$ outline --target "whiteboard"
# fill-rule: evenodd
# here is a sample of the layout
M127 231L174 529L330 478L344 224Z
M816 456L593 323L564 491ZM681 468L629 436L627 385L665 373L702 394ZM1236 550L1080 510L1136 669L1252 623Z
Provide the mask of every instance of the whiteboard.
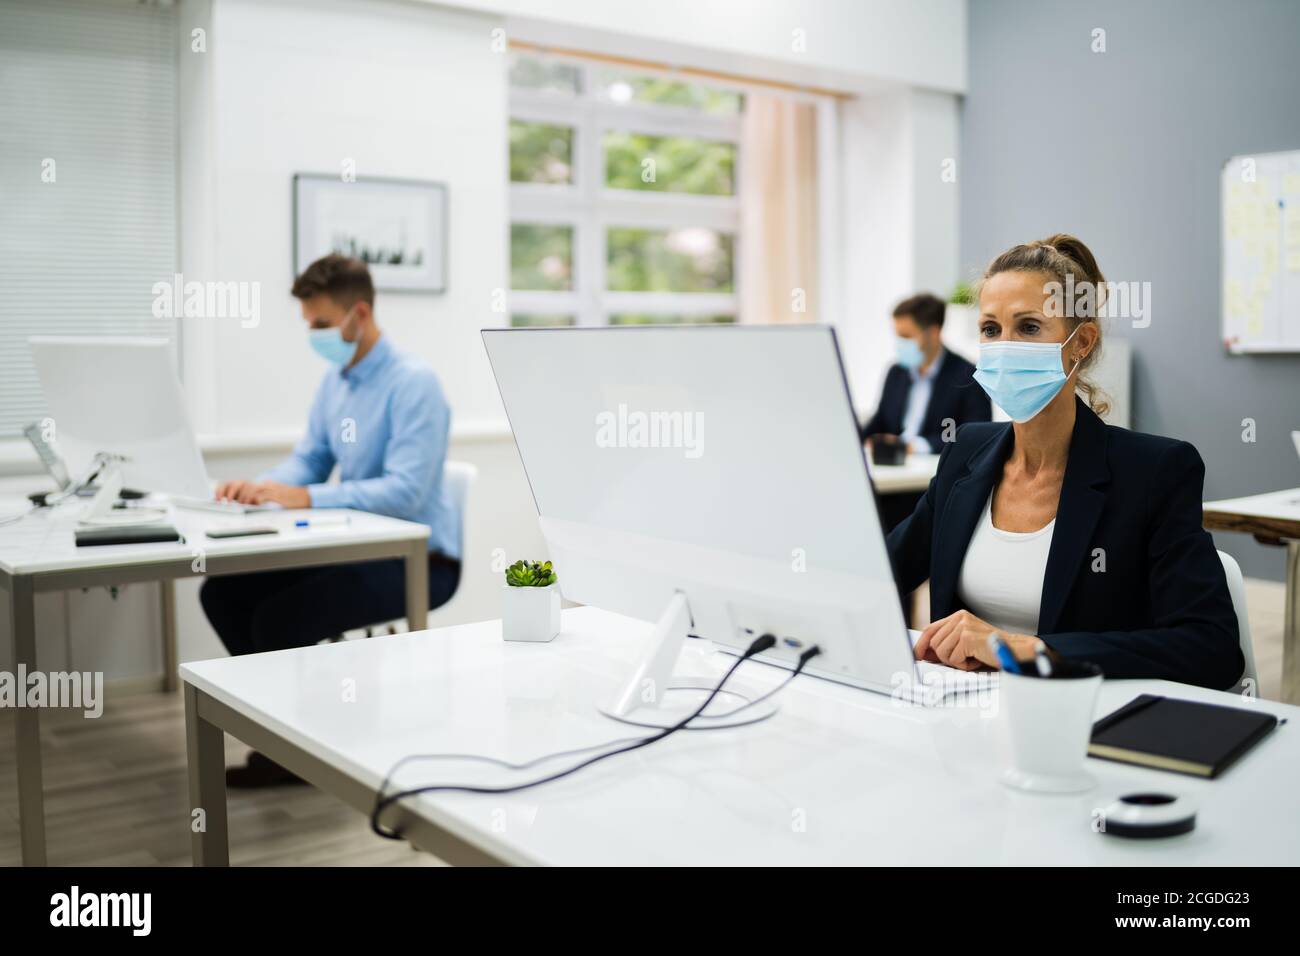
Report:
M1225 344L1230 352L1300 352L1300 151L1238 155L1225 162L1221 175L1222 235L1222 325Z

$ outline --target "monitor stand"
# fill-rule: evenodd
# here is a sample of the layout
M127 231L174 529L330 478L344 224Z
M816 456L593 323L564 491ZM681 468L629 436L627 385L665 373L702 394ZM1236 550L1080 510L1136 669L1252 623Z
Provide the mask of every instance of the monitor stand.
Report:
M722 676L673 679L680 652L693 624L685 592L676 591L656 623L645 653L609 703L598 708L603 714L624 723L653 728L666 728L677 724L698 709ZM733 676L700 716L687 729L719 729L756 723L774 715L777 709L770 699L752 704L764 692L747 687L738 677Z

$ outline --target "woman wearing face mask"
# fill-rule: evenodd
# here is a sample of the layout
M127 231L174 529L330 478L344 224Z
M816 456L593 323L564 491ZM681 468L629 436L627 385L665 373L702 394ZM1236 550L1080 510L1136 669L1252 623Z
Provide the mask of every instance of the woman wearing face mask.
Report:
M980 356L974 378L1014 422L966 424L943 450L936 477L912 514L889 535L889 547L900 589L909 591L930 579L932 620L915 647L918 658L967 669L998 664L987 643L995 629L1020 660L1030 660L1042 645L1055 657L1096 663L1108 678L1163 678L1214 688L1232 687L1243 671L1236 618L1215 546L1201 524L1204 465L1193 445L1110 426L1097 417L1107 407L1087 375L1100 350L1104 279L1090 250L1074 236L1058 235L1010 249L990 263L978 291Z

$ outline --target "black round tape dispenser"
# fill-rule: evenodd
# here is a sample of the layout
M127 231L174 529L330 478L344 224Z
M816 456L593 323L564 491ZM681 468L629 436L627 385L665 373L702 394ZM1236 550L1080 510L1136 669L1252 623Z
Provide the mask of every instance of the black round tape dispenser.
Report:
M1104 809L1104 833L1129 838L1162 838L1188 833L1194 829L1196 820L1196 808L1188 798L1167 793L1143 792L1121 796Z

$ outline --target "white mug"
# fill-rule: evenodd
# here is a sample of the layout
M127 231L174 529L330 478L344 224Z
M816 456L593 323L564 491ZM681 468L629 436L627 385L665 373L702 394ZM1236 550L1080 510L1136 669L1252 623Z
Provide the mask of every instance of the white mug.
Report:
M1095 778L1084 769L1102 673L1095 665L1070 663L1056 667L1052 676L1047 678L1002 671L999 676L999 699L1007 733L1011 765L1003 772L1002 781L1013 788L1042 793L1070 793L1088 790L1096 784Z

